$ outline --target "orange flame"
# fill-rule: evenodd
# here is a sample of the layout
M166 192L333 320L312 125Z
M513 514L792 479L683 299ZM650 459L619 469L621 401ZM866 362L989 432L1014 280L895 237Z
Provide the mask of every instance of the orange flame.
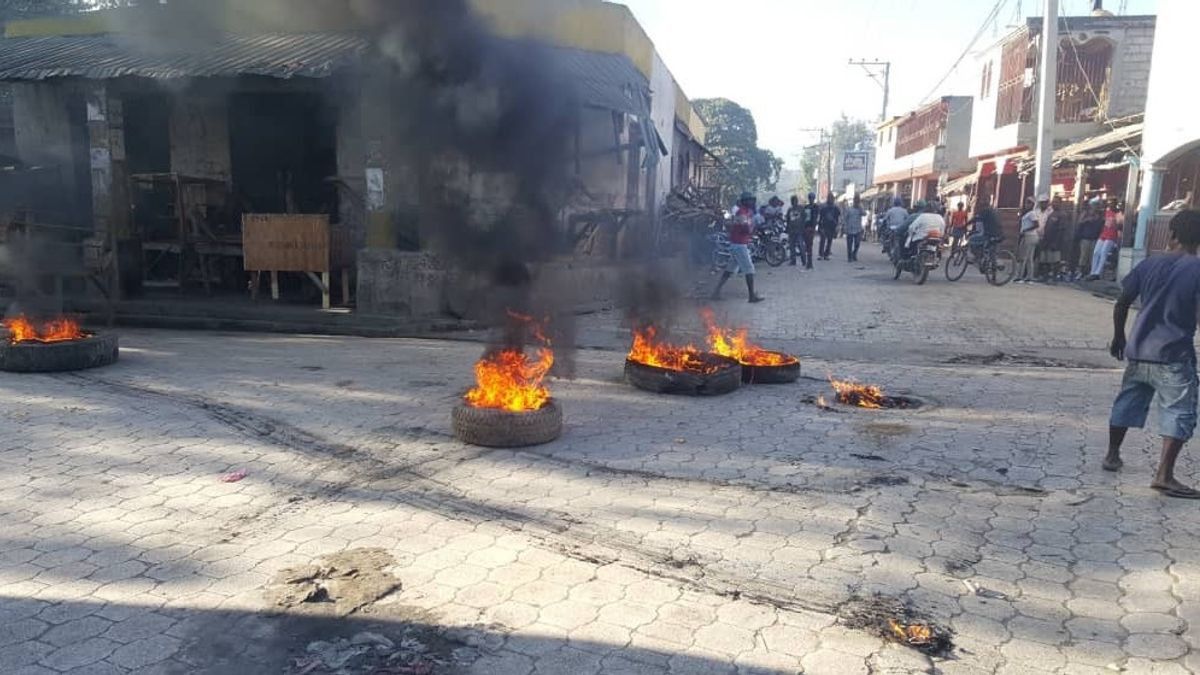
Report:
M711 351L722 356L733 358L743 365L756 366L788 366L799 362L794 356L766 350L750 342L748 338L748 328L735 329L725 328L717 324L714 313L709 309L703 309L701 313L707 326L709 345Z
M476 385L463 396L467 404L479 408L499 409L514 412L525 412L539 410L550 400L550 392L543 383L554 362L554 355L548 339L531 319L510 312L510 316L516 319L529 322L534 336L542 345L537 348L536 359L532 360L521 348L506 348L486 354L475 365Z
M894 619L889 619L889 626L898 639L907 644L917 646L927 645L931 643L934 637L932 629L928 626L920 624L904 625Z
M629 360L649 366L678 371L687 371L703 373L712 373L718 371L720 367L705 361L702 352L693 345L677 346L667 343L657 341L657 330L650 326L643 329L634 331L634 343L628 356Z
M852 381L845 381L834 379L831 375L830 382L837 395L837 399L841 404L852 405L864 408L875 409L883 408L886 402L886 396L880 387L873 385L865 385Z
M84 339L89 335L81 330L77 322L65 317L60 317L46 321L40 325L36 325L25 316L21 315L11 319L6 319L1 322L10 335L9 340L11 344L26 343L53 343Z

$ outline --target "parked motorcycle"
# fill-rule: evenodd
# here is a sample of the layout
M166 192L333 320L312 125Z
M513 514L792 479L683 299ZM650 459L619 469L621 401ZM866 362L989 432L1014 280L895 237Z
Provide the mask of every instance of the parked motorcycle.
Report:
M931 236L917 241L907 247L897 243L892 246L891 258L894 268L894 275L893 279L898 280L906 270L913 275L913 284L922 285L926 282L930 271L940 266L941 250L941 240L940 235L935 237Z
M784 222L780 219L771 219L756 230L750 247L752 259L765 261L770 267L779 267L787 259L789 241Z

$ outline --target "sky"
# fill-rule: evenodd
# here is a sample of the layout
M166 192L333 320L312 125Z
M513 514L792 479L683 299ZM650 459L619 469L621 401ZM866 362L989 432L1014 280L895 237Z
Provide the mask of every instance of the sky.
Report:
M817 143L818 133L804 130L825 127L841 115L877 122L882 110L882 90L860 67L847 64L850 59L892 61L889 115L904 113L939 95L970 95L979 76L974 56L969 54L955 71L950 70L997 3L1003 4L997 19L986 27L975 49L983 47L1003 36L1020 16L1042 16L1043 0L616 0L632 10L689 98L727 97L752 110L759 128L760 142L795 169L804 146ZM1125 14L1154 14L1158 0L1105 0L1105 8L1117 13L1125 4ZM1060 0L1060 15L1074 16L1090 14L1092 0ZM936 84L949 73L946 83L935 91Z

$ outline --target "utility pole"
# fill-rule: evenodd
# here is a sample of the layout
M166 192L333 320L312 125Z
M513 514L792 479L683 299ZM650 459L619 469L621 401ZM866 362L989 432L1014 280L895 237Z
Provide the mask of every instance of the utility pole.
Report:
M1048 195L1050 191L1057 103L1057 68L1059 40L1058 35L1058 0L1045 0L1040 70L1035 191L1036 196Z
M809 133L820 133L820 147L823 147L824 159L818 166L817 184L814 191L820 193L821 172L824 171L826 182L826 193L833 191L833 157L834 151L833 146L834 136L832 132L822 128L802 128L798 131ZM818 194L818 198L824 198L825 194Z
M883 101L880 121L886 121L890 94L890 73L891 61L865 60L855 60L851 59L848 64L861 66L868 76L882 88L883 92ZM878 68L883 68L881 73L876 70Z

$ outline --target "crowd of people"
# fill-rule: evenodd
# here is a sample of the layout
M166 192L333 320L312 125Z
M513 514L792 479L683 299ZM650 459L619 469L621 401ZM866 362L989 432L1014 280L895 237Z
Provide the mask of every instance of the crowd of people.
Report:
M745 276L750 303L764 300L754 289L754 261L750 246L758 229L773 224L787 233L789 265L812 269L815 261L831 261L835 239L844 237L847 263L857 262L862 242L870 236L903 233L907 242L910 225L919 217L929 213L939 218L938 229L949 245L959 245L971 234L979 234L979 241L998 242L1004 240L1000 216L987 197L981 197L972 214L963 200L949 208L938 198L914 202L909 209L898 196L887 210L877 214L869 213L857 195L848 204L840 205L832 193L819 203L815 193L808 193L806 203L792 195L788 208L778 196L771 197L767 204L759 207L753 194L744 192L731 213L727 228L730 247L729 262L713 294L715 298L734 272ZM1075 222L1060 198L1043 195L1027 199L1021 211L1015 244L1017 264L1016 283L1099 280L1120 246L1124 216L1120 202L1114 198L1106 202L1098 198L1085 202Z

